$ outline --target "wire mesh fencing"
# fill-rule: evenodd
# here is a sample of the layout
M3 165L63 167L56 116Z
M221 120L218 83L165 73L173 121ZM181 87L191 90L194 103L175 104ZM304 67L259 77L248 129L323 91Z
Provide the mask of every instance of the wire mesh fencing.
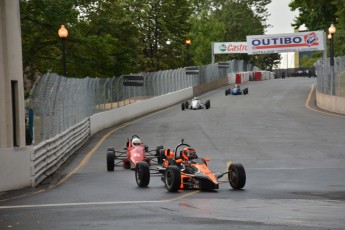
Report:
M218 63L202 66L197 66L147 73L145 72L134 74L142 76L144 80L143 85L139 87L127 86L124 85L124 76L108 78L68 78L52 73L48 73L42 76L35 84L30 97L30 107L33 111L34 117L33 121L34 145L53 137L79 122L85 118L97 113L113 109L133 103L139 100L143 100L187 88L196 86L227 77L232 73L252 70L253 66L241 60L232 60L220 66Z
M345 77L342 73L345 69L345 57L335 57L334 60L334 66L330 66L330 62L329 57L326 61L326 63L323 63L323 60L320 60L314 64L317 76L317 87L318 91L327 94L336 96L345 97Z

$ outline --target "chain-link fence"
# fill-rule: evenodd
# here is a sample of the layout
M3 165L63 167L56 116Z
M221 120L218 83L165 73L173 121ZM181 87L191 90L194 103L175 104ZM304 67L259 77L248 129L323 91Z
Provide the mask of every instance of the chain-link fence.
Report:
M330 62L329 57L326 61L326 63L323 63L323 60L320 60L314 64L317 76L317 87L318 91L326 94L338 96L345 97L345 77L341 74L339 74L345 70L345 57L335 57L334 60L334 66L330 66Z
M96 113L127 105L136 101L145 99L173 92L190 87L199 85L223 78L227 77L230 73L253 70L253 66L241 60L233 60L222 64L222 67L217 63L204 66L191 67L148 73L143 73L135 74L143 76L144 82L143 87L124 86L124 76L100 79L96 78L85 78L83 79L62 77L56 74L48 73L41 77L36 83L32 91L30 99L30 107L33 111L34 117L34 145L55 136L84 119Z

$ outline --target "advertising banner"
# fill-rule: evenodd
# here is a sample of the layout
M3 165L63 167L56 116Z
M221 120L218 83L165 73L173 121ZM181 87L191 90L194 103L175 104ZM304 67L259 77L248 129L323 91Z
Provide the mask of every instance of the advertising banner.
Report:
M126 86L143 86L144 84L144 77L140 75L124 75L123 78L123 85Z
M213 53L216 54L225 54L242 53L247 53L247 42L213 42Z
M312 51L321 50L325 50L324 43L324 31L311 31L307 32L291 33L286 34L264 35L255 35L247 36L247 42L248 54L263 54L270 53L293 52Z

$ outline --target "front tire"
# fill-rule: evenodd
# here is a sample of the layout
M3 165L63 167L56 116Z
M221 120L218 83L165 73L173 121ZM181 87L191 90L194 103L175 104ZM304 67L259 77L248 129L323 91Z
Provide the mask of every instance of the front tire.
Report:
M238 163L239 164L231 164L228 169L228 175L230 186L234 189L238 190L243 188L245 186L246 180L246 174L244 168L242 164Z
M113 151L108 151L107 154L107 170L110 171L114 171L115 164L114 160L115 162L115 155Z
M170 192L176 192L179 190L181 183L181 173L179 169L176 165L171 165L167 167L164 174L164 180L166 189Z
M185 110L185 106L183 102L181 105L182 112L183 111Z
M135 174L136 182L139 187L147 187L150 181L150 171L148 163L144 161L141 161L136 164L135 170Z

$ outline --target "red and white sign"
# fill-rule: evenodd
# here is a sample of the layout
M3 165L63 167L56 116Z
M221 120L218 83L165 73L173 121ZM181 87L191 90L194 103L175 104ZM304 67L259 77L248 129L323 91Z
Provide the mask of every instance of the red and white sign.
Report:
M216 54L225 54L242 53L247 53L247 43L245 42L214 42L213 45L213 53Z
M324 43L324 31L311 31L309 32L305 32L285 34L267 35L257 35L247 36L247 40L248 54L263 54L270 53L293 52L325 50Z

